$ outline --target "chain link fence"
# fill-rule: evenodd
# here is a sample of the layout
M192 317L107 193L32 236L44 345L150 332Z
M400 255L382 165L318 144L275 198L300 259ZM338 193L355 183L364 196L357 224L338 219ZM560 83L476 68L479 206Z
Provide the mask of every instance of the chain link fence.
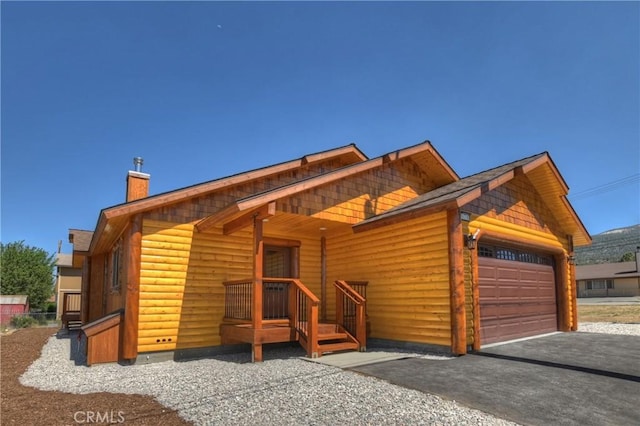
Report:
M29 312L31 313L17 314L13 316L8 322L2 325L2 329L12 329L32 327L52 327L59 326L60 322L56 318L56 312Z

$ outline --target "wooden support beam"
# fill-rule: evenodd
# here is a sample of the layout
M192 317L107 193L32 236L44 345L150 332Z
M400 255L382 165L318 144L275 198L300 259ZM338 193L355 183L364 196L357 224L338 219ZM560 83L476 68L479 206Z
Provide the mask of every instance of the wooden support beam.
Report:
M127 233L125 237L125 244L127 256L126 289L124 320L121 355L122 359L133 359L137 358L138 334L139 304L140 270L141 266L142 224L142 215L139 214L133 217Z
M558 323L558 329L565 332L571 330L571 326L570 324L571 318L569 310L570 306L568 282L569 267L567 257L564 253L555 255L556 269L556 287Z
M252 362L263 362L262 344L254 344L256 343L252 344Z
M326 237L322 236L320 240L321 250L321 314L321 321L326 321L327 315L327 274L326 270L327 262L326 241Z
M572 317L571 331L576 331L578 328L578 318L577 295L577 289L576 270L575 263L571 263L569 266L570 281L569 281L571 288Z
M567 235L568 247L568 255L570 259L572 259L568 266L570 293L571 304L572 312L571 325L570 327L571 331L576 331L578 327L577 294L577 285L575 263L575 256L573 235Z
M472 305L473 315L473 350L479 350L481 346L480 338L480 329L481 325L480 320L480 306L479 283L478 250L477 252L477 245L475 250L470 250L471 266L471 277L472 281L471 283L473 306Z
M466 323L465 300L464 273L463 248L463 239L462 224L460 218L459 209L449 209L447 214L449 249L450 301L451 323L451 351L458 356L466 353Z
M258 329L262 328L263 312L263 260L264 243L262 238L263 230L263 225L262 220L254 220L254 239L253 243L254 247L253 273L252 314L252 324L253 328Z
M90 298L90 293L91 261L91 256L86 256L83 261L82 269L81 286L81 319L82 323L88 323L90 320L89 312Z
M223 231L224 235L228 235L252 225L255 220L261 220L274 216L276 212L276 202L270 202L257 209L255 209L223 225Z
M222 210L211 215L199 221L195 225L195 229L199 232L203 232L215 226L228 220L241 210L236 203L232 203L232 204Z

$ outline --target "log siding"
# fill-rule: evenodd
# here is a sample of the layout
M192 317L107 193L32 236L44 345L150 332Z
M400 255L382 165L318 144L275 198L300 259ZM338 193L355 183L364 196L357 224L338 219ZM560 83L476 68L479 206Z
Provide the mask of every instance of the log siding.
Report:
M367 309L371 326L371 337L376 338L451 346L451 326L447 213L442 212L403 223L379 228L371 231L355 234L347 234L327 239L328 267L328 279L365 280L369 282L367 292ZM330 310L329 315L335 314Z

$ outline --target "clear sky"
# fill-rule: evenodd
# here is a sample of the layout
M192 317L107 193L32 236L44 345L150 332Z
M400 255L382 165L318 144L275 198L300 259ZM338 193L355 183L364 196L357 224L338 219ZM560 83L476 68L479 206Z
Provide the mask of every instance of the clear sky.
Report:
M548 150L570 188L569 198L590 233L640 223L640 2L226 2L1 2L1 239L4 243L19 240L55 253L59 239L68 253L68 228L94 229L100 209L124 202L125 177L135 155L144 157L143 171L151 174L150 191L153 195L355 142L370 158L429 139L461 177Z

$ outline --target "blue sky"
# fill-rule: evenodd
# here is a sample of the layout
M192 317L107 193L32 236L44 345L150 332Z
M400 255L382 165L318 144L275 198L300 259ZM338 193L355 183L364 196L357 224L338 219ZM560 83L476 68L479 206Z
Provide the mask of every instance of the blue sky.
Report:
M20 241L54 252L60 239L68 252L68 228L94 229L100 209L124 202L125 177L135 155L145 157L144 171L151 174L150 193L156 194L355 142L370 158L429 139L459 175L464 176L548 150L571 189L569 198L591 234L640 222L640 2L322 2L1 2L1 126L1 241Z

